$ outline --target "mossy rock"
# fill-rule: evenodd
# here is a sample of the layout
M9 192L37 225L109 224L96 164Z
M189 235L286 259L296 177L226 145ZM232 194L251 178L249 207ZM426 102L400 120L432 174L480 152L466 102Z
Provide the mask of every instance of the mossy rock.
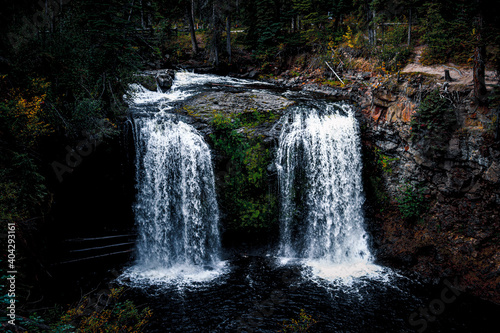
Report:
M157 91L157 85L155 77L151 75L137 75L136 78L136 83L140 84L141 85L147 89L151 91Z
M238 124L235 129L249 137L261 137L265 143L274 139L279 135L279 131L273 130L273 125L280 117L284 112L287 107L291 106L294 102L277 95L265 92L210 92L195 97L186 104L177 110L177 112L191 117L201 128L205 126L211 127L215 118L221 117Z
M185 105L184 109L188 110L188 114L194 117L207 122L211 121L215 114L221 113L230 116L248 112L265 112L282 113L284 109L293 104L294 102L280 96L264 92L243 92L239 93L229 92L214 92L200 95L196 97Z

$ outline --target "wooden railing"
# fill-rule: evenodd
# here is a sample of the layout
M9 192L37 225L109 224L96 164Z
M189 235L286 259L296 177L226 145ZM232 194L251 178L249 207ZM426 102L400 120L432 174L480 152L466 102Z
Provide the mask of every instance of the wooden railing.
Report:
M55 265L61 265L95 260L107 257L124 256L130 256L134 250L136 235L134 234L122 234L120 235L110 235L97 237L81 238L68 239L64 241L61 256L61 260Z

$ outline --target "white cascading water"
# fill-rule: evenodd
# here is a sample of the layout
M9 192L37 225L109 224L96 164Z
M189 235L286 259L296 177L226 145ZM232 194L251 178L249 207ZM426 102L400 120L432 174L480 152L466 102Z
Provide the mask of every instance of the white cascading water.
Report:
M215 274L220 264L219 254L220 242L218 225L219 217L214 184L214 178L210 150L208 146L193 127L183 122L175 120L175 115L161 113L151 118L134 119L134 137L136 148L137 192L134 210L138 233L136 256L136 263L131 272L135 279L145 278L159 282L183 279L196 280L204 280Z
M193 127L182 122L176 122L168 117L161 120L157 118L144 118L136 120L137 168L138 193L135 208L136 218L139 230L138 259L146 266L155 266L159 264L168 267L180 262L188 264L214 264L218 259L219 246L218 217L219 217L215 193L213 172L209 147Z
M172 89L168 93L150 92L139 86L132 87L135 91L135 99L130 102L138 111L147 106L157 105L155 112L140 113L132 119L136 157L136 200L134 210L138 234L135 265L125 272L123 278L128 281L160 284L172 282L183 283L208 281L221 274L224 264L220 259L219 213L216 198L211 155L209 147L194 127L179 120L175 114L167 113L172 107L171 102L177 102L193 95L192 86L196 86L202 78L206 80L211 78L188 73L179 73Z
M281 201L280 213L280 256L287 258L300 258L313 268L313 272L322 277L331 279L348 278L366 275L377 267L371 263L372 259L367 242L367 235L363 226L364 221L362 207L364 200L361 175L362 166L358 128L354 113L348 105L330 105L323 110L307 107L299 107L283 119L276 162L278 172Z

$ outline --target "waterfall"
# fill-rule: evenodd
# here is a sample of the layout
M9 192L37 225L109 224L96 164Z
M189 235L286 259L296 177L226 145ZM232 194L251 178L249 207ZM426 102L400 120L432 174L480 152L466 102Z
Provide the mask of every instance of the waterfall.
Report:
M362 165L357 121L350 107L344 104L330 104L321 109L310 107L298 107L283 118L276 163L278 173L280 196L280 256L290 258L302 258L325 270L327 266L350 267L368 264L372 259L367 242L367 235L363 226L364 221L362 207L364 201L361 174Z
M247 86L251 81L185 72L177 72L171 89L166 92L150 91L138 84L130 85L130 96L124 96L130 107L136 156L136 199L134 210L138 234L135 265L129 268L121 277L121 281L150 284L203 282L211 280L226 271L224 262L220 260L219 213L216 198L210 149L195 128L179 120L173 111L182 101L211 88L210 83L230 83L235 86Z
M179 278L201 279L213 273L220 263L219 255L220 241L218 225L219 215L216 198L210 149L198 132L192 126L177 120L174 115L161 112L153 117L134 118L134 138L136 154L136 201L134 209L138 235L136 255L136 265L131 269L135 279L146 278L166 281Z

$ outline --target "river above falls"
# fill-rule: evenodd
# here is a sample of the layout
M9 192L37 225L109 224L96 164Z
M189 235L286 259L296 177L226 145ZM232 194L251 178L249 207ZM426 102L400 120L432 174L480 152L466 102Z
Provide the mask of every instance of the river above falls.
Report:
M309 332L486 332L495 319L498 307L467 296L453 288L453 282L445 279L431 286L422 284L415 279L378 264L375 256L366 254L369 236L362 231L362 214L356 215L356 225L347 224L342 227L342 246L338 252L342 258L353 242L363 243L354 247L356 261L341 260L340 264L322 253L330 249L321 249L321 256L313 256L314 251L286 251L299 257L286 258L274 246L256 251L222 248L220 258L198 261L191 259L193 250L202 252L213 250L214 246L203 248L184 245L195 236L199 245L213 242L214 237L203 238L198 231L203 222L185 223L196 226L182 233L163 234L162 228L168 228L169 216L176 215L176 224L180 229L183 219L173 206L158 214L149 213L158 209L158 200L174 196L173 202L183 202L185 195L182 190L171 190L180 187L167 180L144 187L138 177L144 198L138 198L136 206L142 217L138 224L140 240L136 257L118 280L122 284L128 287L126 295L138 304L152 308L154 315L147 327L146 332L277 332L285 320L298 319L302 309L316 322ZM209 92L260 93L264 91L277 99L286 98L300 104L321 106L333 103L328 101L318 101L306 92L281 89L251 81L182 72L177 74L171 90L166 93L149 91L140 86L131 87L136 92L131 102L131 121L138 125L137 119L156 119L158 124L147 123L151 131L163 130L165 122L189 122L188 117L174 112L186 102L201 94ZM159 160L153 164L155 172L169 167L162 165L161 159L176 160L174 155L164 154L148 160ZM182 254L176 254L177 261L172 264L171 255L175 250L163 251L162 245L170 248L175 243L181 243ZM313 243L314 237L325 236L325 229L320 229L306 238ZM165 256L165 262L152 260L157 267L151 267L151 258L156 259L155 252ZM348 211L350 199L342 200L340 211ZM141 154L146 156L149 148L138 145ZM333 222L327 215L323 223L330 228ZM362 210L362 199L356 199L356 209ZM187 178L179 183L194 183L196 179ZM319 203L313 210L320 210L326 203ZM147 268L142 261L145 256L149 259ZM353 230L357 230L354 239L348 235ZM164 143L165 149L173 149L171 145ZM138 168L147 163L137 161ZM148 170L140 170L140 174L148 174ZM323 222L314 220L315 227ZM141 228L148 228L147 232L142 233ZM155 237L154 243L146 237ZM211 177L200 175L201 180ZM190 265L184 266L187 257ZM189 134L196 131L190 128Z

